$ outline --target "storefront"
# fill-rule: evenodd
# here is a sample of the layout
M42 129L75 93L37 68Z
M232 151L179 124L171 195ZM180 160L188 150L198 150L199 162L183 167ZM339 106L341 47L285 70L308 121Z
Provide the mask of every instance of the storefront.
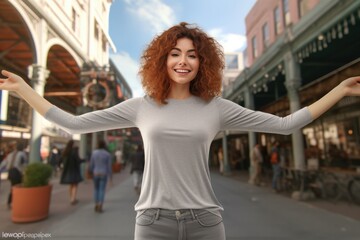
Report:
M316 147L319 151L319 164L322 166L351 167L360 166L360 112L356 107L360 102L357 98L350 101L344 101L351 105L347 107L336 108L327 114L327 115L311 124L302 130L305 137L307 150ZM343 103L339 105L346 104L347 103Z
M29 144L29 140L31 136L30 132L29 134L29 129L17 127L14 127L6 125L0 125L0 161L2 161L5 156L12 150L11 147L15 144L13 143L22 142L26 148L27 148Z

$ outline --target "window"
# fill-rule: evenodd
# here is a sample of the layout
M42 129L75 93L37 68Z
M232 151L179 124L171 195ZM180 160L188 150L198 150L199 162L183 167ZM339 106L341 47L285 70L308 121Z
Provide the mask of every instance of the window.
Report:
M300 0L298 1L299 9L299 16L300 18L307 14L311 9L309 7L309 0Z
M80 36L80 16L77 11L73 8L72 9L72 29L74 33L78 36Z
M94 35L95 39L99 40L99 27L96 21L95 20L94 29Z
M76 12L74 8L72 10L72 29L75 33L76 31L76 24L77 26L76 19L77 21L76 16Z
M264 47L265 49L269 46L270 42L269 29L268 23L265 23L262 28L263 40Z
M234 54L226 54L225 57L225 69L231 69L235 70L238 69L238 55Z
M11 94L9 94L8 104L8 108L6 124L14 126L23 127L28 127L30 124L31 114L31 110L29 105L23 100Z
M274 16L275 30L275 34L277 35L281 33L281 24L280 11L279 7L276 7L274 10Z
M256 40L256 36L255 35L252 39L252 55L254 59L258 57L258 53Z
M289 7L289 1L287 0L283 0L283 11L284 15L285 25L288 26L291 22Z
M107 49L107 39L104 37L103 36L102 43L102 49L105 53Z

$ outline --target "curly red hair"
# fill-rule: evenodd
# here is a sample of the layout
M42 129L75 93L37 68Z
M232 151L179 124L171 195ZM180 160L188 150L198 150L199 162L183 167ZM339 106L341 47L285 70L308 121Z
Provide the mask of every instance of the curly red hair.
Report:
M222 72L224 68L224 55L221 47L215 39L209 36L197 26L189 24L185 22L181 23L172 27L153 39L143 53L141 60L140 75L142 79L142 84L145 92L157 102L161 104L167 104L166 99L170 93L171 81L168 75L166 65L168 53L176 46L178 38L186 38L192 40L200 62L199 69L196 78L190 82L190 93L207 101L216 96L220 95L221 91Z

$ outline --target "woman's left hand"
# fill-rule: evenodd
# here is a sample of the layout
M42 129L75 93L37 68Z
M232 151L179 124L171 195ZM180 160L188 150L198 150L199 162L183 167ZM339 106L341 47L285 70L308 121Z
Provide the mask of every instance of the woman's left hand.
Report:
M360 76L354 76L356 77L351 77L343 81L339 84L340 87L344 87L343 88L345 92L345 96L360 96Z

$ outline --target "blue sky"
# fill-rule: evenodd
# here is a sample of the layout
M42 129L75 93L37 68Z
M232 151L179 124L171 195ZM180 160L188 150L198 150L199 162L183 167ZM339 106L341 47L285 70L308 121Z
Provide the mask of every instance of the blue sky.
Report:
M246 44L245 30L245 18L247 14L257 0L114 0L110 8L109 27L109 33L117 49L117 53L111 52L111 57L118 67L120 71L132 88L134 97L143 95L139 78L137 74L139 67L139 62L142 52L150 41L157 35L166 29L182 21L196 24L213 37L217 39L223 47L225 52L230 52L243 50Z

